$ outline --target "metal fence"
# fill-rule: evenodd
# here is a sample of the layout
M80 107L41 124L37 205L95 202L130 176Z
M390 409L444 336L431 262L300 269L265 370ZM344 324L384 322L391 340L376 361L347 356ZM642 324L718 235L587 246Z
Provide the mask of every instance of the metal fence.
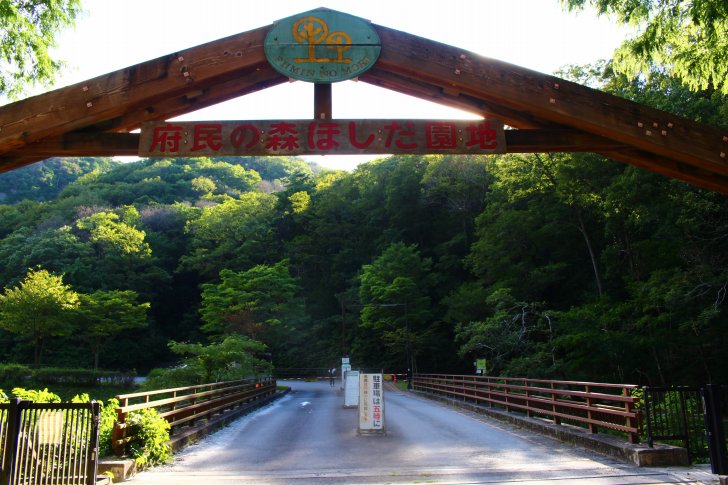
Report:
M98 453L99 404L95 402L87 403L36 403L14 399L8 404L0 404L0 454L2 458L0 473L0 485L90 485L96 483L96 476Z
M624 433L629 441L634 443L639 441L639 416L636 409L637 398L632 396L632 392L638 386L627 384L616 384L568 381L554 381L533 379L464 375L416 374L413 378L413 386L416 390L499 408L509 412L523 412L529 417L545 417L557 424L569 424L586 427L590 432L595 433L602 428Z
M726 439L728 435L728 385L708 385L701 387L676 386L664 387L644 387L644 420L648 446L653 446L655 440L683 446L687 451L690 462L710 460L714 473L728 474L728 444Z
M718 385L708 384L703 389L703 402L705 414L705 421L709 446L711 467L713 473L720 475L728 475L728 385Z
M708 459L708 443L706 436L701 391L700 387L674 386L668 387L644 387L644 421L648 444L651 448L656 440L682 446L687 450L689 462L693 462L699 458Z
M117 417L112 434L112 448L119 457L125 453L127 445L133 438L137 430L130 427L126 420L128 413L144 409L156 409L162 417L170 423L173 434L184 426L190 426L231 409L254 404L276 393L276 380L267 377L259 380L244 380L205 384L178 388L174 388L120 395L116 396L121 405L116 409Z

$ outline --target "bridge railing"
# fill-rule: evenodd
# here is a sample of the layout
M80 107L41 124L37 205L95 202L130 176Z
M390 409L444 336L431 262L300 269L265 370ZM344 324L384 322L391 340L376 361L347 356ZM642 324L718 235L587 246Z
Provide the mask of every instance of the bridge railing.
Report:
M633 390L639 387L637 385L513 378L468 375L416 374L413 378L413 389L486 405L493 408L501 408L508 412L513 411L523 412L530 417L545 417L557 424L570 424L586 428L592 433L596 433L600 427L625 433L630 443L639 443L640 425L640 417L637 407L638 398L631 395Z
M126 421L129 412L152 408L157 410L161 416L169 422L173 433L180 427L192 425L201 420L207 419L226 410L264 398L276 392L276 381L270 377L259 380L247 380L231 381L118 395L120 405L117 409L117 416L112 435L112 446L116 455L120 456L124 454L126 445L131 439L132 432Z

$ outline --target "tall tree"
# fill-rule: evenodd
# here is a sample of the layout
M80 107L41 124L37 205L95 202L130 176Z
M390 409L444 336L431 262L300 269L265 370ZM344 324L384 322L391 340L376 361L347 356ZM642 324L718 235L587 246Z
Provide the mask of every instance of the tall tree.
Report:
M670 1L640 0L560 0L570 10L582 9L588 4L594 6L600 14L615 14L619 22L637 27L639 34L625 41L615 53L615 63L619 70L634 77L640 74L648 76L655 66L678 77L693 90L704 90L715 89L728 95L728 3L724 0L674 0Z
M47 270L39 269L31 269L21 283L13 288L6 288L4 294L0 295L0 328L32 341L34 345L34 364L36 368L40 366L44 342L50 337L69 335L73 329L72 312L79 306L79 299L77 294L69 285L65 285L61 276L52 275Z
M214 204L204 208L200 217L187 223L186 231L190 234L192 250L182 258L180 268L184 270L192 270L209 280L216 278L220 271L225 268L239 270L247 269L256 264L270 263L273 257L279 258L276 248L277 243L274 237L272 223L276 199L274 195L250 192L241 195L240 199L229 199L219 204Z
M432 336L430 327L432 314L430 292L434 283L431 271L432 260L421 257L415 245L408 246L401 242L392 244L370 264L363 266L359 278L360 285L359 298L362 305L361 320L363 325L375 331L382 344L389 349L389 360L381 364L393 365L403 352L410 370L417 372L416 357L427 347Z
M202 329L213 335L221 335L242 334L257 340L268 340L263 337L286 316L290 320L300 309L300 305L296 298L299 288L296 281L289 272L288 261L284 260L272 266L258 265L246 271L238 272L223 270L220 274L221 282L217 284L202 284L202 304L200 313L204 322Z
M50 84L62 65L59 61L54 60L49 52L56 42L56 35L65 27L72 26L80 10L80 0L38 0L34 1L16 0L0 0L0 94L12 97L17 96L34 83Z
M100 352L105 344L116 335L123 331L147 326L146 314L151 304L147 303L137 304L137 293L131 290L123 291L118 290L104 291L99 290L92 294L79 294L80 306L76 312L76 318L82 338L87 341L94 356L94 370L98 369Z

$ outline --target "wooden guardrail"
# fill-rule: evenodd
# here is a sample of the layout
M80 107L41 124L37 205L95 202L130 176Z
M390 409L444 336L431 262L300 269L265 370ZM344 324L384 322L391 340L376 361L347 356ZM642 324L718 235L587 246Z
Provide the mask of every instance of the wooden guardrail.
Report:
M183 426L190 426L203 419L207 419L226 410L264 398L276 392L276 381L270 377L259 381L245 380L224 382L119 395L115 397L119 400L120 405L117 409L117 416L112 435L112 446L117 457L124 454L126 445L131 438L126 420L128 413L142 409L153 408L170 423L172 434Z
M566 423L588 428L589 432L596 433L599 428L607 428L625 433L630 443L639 443L640 416L636 408L637 398L631 395L631 391L639 386L626 384L611 384L587 382L562 381L465 375L418 374L413 377L413 389L418 390L502 408L506 411L520 411L531 417L547 417L556 424Z

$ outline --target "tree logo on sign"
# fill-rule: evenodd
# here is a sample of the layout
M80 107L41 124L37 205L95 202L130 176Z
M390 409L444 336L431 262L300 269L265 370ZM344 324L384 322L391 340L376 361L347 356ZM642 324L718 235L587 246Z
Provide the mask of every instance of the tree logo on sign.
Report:
M299 43L308 45L308 58L295 58L296 63L307 62L326 63L328 62L351 63L353 60L344 57L344 52L350 48L352 43L351 37L345 32L332 32L330 35L327 23L318 17L308 16L300 19L294 23L291 32L294 39ZM316 47L323 42L327 49L336 51L336 58L334 59L327 57L317 57L316 52Z

